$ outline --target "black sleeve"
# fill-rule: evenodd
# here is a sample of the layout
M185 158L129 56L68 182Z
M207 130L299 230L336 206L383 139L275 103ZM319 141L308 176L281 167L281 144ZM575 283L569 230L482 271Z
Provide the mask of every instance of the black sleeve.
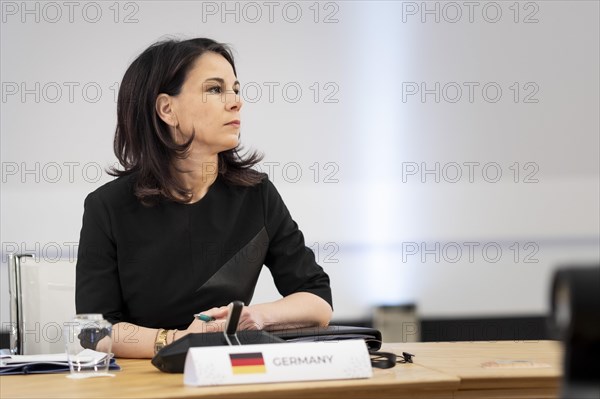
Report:
M263 200L266 230L269 236L269 246L264 263L271 271L276 286L281 295L285 296L297 292L308 292L316 295L327 301L332 307L332 297L329 278L321 266L316 263L313 251L305 245L304 237L289 212L277 190L269 180L265 179L263 191Z
M76 310L78 314L85 313L101 313L105 319L114 324L122 320L122 308L123 304L117 264L116 245L111 229L109 213L96 192L87 196L84 206L83 224L80 236L76 269Z

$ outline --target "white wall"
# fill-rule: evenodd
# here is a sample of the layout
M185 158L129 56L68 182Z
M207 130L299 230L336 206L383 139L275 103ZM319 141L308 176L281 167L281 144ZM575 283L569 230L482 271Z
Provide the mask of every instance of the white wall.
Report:
M562 262L599 260L599 4L591 1L479 2L226 2L162 1L32 2L2 1L1 52L1 217L0 322L8 321L6 252L31 250L47 260L71 255L78 240L84 195L111 179L97 170L115 162L111 146L115 123L115 90L127 66L146 46L167 34L182 37L206 36L234 45L245 100L242 142L265 153L275 183L332 280L337 319L366 317L375 304L415 301L423 317L474 316L541 313L547 311L547 292L552 270ZM269 275L262 277L255 301L275 298ZM294 103L298 86L302 92Z

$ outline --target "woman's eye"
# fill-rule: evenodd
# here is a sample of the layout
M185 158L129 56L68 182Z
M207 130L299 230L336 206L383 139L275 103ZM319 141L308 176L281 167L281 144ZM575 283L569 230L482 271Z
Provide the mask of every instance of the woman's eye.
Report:
M220 94L222 92L221 87L218 86L208 87L207 91L212 94Z

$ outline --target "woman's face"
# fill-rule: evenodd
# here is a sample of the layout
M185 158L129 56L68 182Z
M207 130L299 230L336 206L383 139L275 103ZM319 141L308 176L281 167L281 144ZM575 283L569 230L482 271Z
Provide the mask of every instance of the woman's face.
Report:
M239 85L232 67L224 57L216 53L208 52L198 58L193 65L186 78L178 95L172 97L172 110L179 126L176 134L184 136L176 139L180 142L185 142L195 131L195 137L191 147L192 151L199 151L203 153L214 154L234 148L238 145L240 126L240 111L242 104L239 94Z

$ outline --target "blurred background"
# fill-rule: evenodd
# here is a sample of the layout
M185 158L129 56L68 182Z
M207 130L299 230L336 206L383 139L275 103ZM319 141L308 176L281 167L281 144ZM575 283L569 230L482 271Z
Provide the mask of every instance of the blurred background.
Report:
M276 185L318 260L332 279L336 323L377 326L390 332L383 337L393 341L430 340L543 339L552 273L559 265L600 261L599 136L599 3L595 1L415 1L215 1L1 1L1 220L0 317L3 332L9 328L7 253L33 253L46 264L75 257L85 196L112 178L102 171L117 161L112 151L118 87L126 68L149 44L167 37L209 37L233 46L243 98L242 143L266 154L260 167ZM253 302L277 299L268 269L261 276Z

